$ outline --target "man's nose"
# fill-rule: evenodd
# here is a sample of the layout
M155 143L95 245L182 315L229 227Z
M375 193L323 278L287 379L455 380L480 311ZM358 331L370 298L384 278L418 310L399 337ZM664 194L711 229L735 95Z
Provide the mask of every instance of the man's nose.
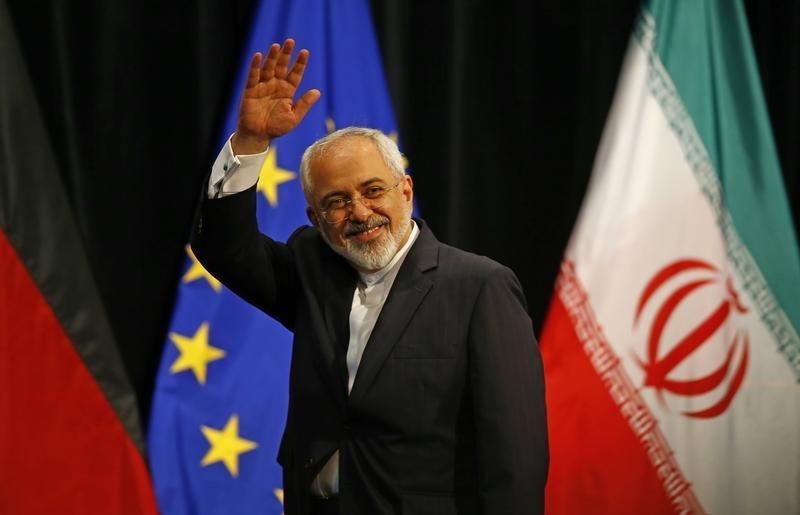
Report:
M365 205L361 198L352 200L351 207L350 220L362 222L366 220L370 217L373 212L367 205Z

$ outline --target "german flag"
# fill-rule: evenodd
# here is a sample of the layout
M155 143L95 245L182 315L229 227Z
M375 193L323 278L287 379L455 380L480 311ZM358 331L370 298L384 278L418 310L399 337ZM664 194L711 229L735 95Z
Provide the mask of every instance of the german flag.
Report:
M127 378L83 248L52 149L5 3L0 3L0 513L148 514L157 512L143 453L142 437L134 394Z

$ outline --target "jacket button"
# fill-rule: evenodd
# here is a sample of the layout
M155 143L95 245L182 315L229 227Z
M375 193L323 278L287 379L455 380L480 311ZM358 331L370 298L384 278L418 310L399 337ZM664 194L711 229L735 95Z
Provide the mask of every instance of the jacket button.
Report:
M308 458L305 463L304 466L304 468L308 469L309 468L313 465L313 458Z

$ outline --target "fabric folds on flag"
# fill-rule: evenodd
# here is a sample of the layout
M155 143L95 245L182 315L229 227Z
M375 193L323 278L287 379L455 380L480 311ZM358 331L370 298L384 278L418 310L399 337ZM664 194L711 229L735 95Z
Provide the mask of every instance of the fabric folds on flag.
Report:
M129 383L85 255L75 217L65 193L44 121L6 4L0 6L0 513L123 514L156 514L156 504L142 452L143 442L133 388Z
M164 514L237 513L282 513L282 479L276 456L286 417L291 336L283 327L227 290L203 269L190 253L158 374L148 436L150 461L160 509ZM261 1L243 57L220 144L234 131L240 95L251 55L291 36L300 48L309 48L311 58L300 89L320 88L322 97L295 131L273 141L260 175L257 214L261 231L283 242L298 226L308 223L299 178L299 162L303 151L315 140L336 128L352 125L375 127L394 137L396 128L366 0Z
M641 8L595 162L590 186L563 261L541 342L546 374L552 459L547 494L547 513L761 513L800 513L800 259L743 8L739 0L699 0L692 2L653 0Z

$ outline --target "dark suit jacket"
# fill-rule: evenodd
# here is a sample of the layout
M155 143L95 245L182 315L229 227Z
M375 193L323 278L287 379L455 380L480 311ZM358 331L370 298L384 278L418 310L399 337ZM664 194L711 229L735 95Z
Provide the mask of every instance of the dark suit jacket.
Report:
M507 515L541 513L548 462L547 434L541 361L521 287L512 271L489 259L439 243L421 220L417 220L421 233L405 259L365 349L351 393L347 395L346 349L349 337L349 312L358 275L348 263L328 248L315 228L300 227L284 245L259 234L255 219L255 188L239 194L205 202L193 239L193 251L209 271L246 300L263 310L294 332L288 419L278 458L284 469L285 514L307 514L310 482L334 451L340 449L340 503L342 515L492 513Z

